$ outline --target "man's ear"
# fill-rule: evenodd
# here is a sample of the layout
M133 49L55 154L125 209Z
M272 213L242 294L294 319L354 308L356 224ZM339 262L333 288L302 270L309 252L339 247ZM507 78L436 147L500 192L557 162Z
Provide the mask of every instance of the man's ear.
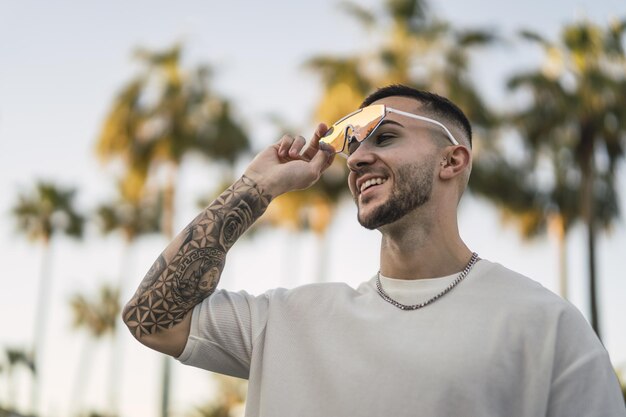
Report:
M455 146L447 150L440 163L440 168L439 175L441 179L451 179L463 173L471 165L471 152L464 146Z

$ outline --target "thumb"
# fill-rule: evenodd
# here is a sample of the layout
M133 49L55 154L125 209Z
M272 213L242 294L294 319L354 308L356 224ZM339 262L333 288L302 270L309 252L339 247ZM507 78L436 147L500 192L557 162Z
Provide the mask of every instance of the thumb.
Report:
M325 147L322 147L311 160L310 164L317 174L320 174L328 168L331 164L334 158L335 154L333 151Z

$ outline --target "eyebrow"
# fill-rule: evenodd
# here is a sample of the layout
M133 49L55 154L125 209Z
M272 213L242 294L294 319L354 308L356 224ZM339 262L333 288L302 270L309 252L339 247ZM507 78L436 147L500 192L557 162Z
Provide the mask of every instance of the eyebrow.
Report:
M379 126L380 127L387 124L393 124L398 126L404 128L404 125L396 121L388 119L384 119Z

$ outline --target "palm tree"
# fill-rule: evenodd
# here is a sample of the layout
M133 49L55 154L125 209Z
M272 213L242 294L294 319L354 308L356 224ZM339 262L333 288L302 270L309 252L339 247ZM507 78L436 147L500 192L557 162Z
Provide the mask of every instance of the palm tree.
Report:
M114 102L97 141L97 153L103 160L122 159L126 169L122 182L123 192L136 201L140 195L146 191L146 182L150 176L160 170L168 171L164 194L164 234L172 236L173 206L176 177L184 156L191 152L199 153L216 161L222 161L231 164L250 147L248 137L238 123L234 120L230 103L213 92L209 86L209 69L204 66L186 72L180 66L181 50L180 45L161 52L138 50L137 55L144 67L144 71L124 87Z
M319 75L322 82L322 95L317 105L315 116L316 120L326 121L326 123L331 123L357 109L363 98L373 87L372 82L365 73L362 58L358 56L354 57L341 58L328 56L316 56L305 62L305 68Z
M142 235L160 232L159 224L159 220L162 214L162 198L158 195L148 195L140 199L136 199L132 196L126 194L122 184L119 184L117 199L111 203L101 204L97 209L95 215L98 223L103 234L109 234L115 232L121 232L124 242L128 244L133 242L136 238Z
M38 410L43 365L43 357L50 304L49 296L52 290L51 245L54 235L63 234L75 238L82 238L84 219L77 211L74 204L75 189L59 187L51 183L40 181L35 185L35 189L19 195L18 201L12 209L19 231L25 234L29 240L39 242L43 248L43 254L40 273L36 306L33 341L33 354L36 371L33 386L32 401L33 413Z
M81 411L84 390L88 384L88 372L93 361L89 360L93 349L93 343L106 336L114 334L117 324L117 320L121 310L119 299L119 289L104 284L99 290L96 296L92 298L79 294L73 295L70 300L70 305L73 315L73 329L86 331L88 335L87 343L83 346L82 352L79 358L76 377L71 404L75 407L76 413Z
M548 59L543 69L513 76L508 84L512 91L522 90L531 95L528 105L513 114L511 120L530 149L535 161L541 157L551 165L553 174L555 211L562 217L565 227L576 219L583 220L587 230L589 296L591 325L600 338L600 320L598 312L595 241L598 228L607 228L619 214L615 175L617 165L624 157L624 145L622 139L625 133L626 117L626 78L623 69L626 65L626 56L624 52L624 36L626 21L613 23L605 28L585 21L564 26L558 42L551 42L532 32L523 32L524 37L544 47ZM576 201L576 207L565 206Z
M19 348L6 348L4 352L6 357L6 360L4 366L0 366L0 370L6 371L7 391L7 402L5 406L9 410L16 410L16 404L12 402L18 397L17 390L17 384L15 380L15 371L21 367L27 370L31 375L35 375L35 364L32 355L26 350Z
M332 222L334 212L338 204L336 197L329 193L321 179L319 184L306 190L293 191L275 198L264 215L260 218L255 227L259 228L266 227L281 228L291 232L286 244L291 251L296 243L292 240L299 234L311 231L317 239L319 257L316 263L315 279L318 283L328 279L326 275L328 247L327 232ZM285 270L289 279L293 279L294 271L298 269L296 265L287 265ZM294 281L286 282L286 285L292 285Z
M137 200L146 192L148 183L164 170L167 174L163 190L162 233L171 240L174 234L175 209L174 205L177 176L185 155L195 152L227 165L232 163L249 148L249 140L241 125L236 121L229 101L216 94L209 86L210 71L205 65L186 72L180 65L182 48L177 45L164 51L138 50L137 57L143 65L143 71L126 85L115 100L105 122L97 143L97 153L104 160L121 159L124 163L126 171L122 179L123 191ZM170 363L167 356L164 360L164 377L161 411L162 417L167 417L169 410L169 385Z
M385 0L382 10L370 11L356 3L344 2L343 7L369 31L377 33L382 43L368 51L349 57L318 56L307 61L306 66L321 76L324 91L316 109L317 120L334 121L357 108L364 96L376 86L400 83L435 92L448 97L464 109L473 124L478 136L489 139L499 121L494 112L489 109L470 78L470 63L469 54L476 48L490 46L499 38L489 31L480 29L456 30L450 24L438 19L431 13L426 0Z
M213 378L217 383L217 393L216 398L206 405L197 408L190 413L190 417L237 417L244 414L241 413L245 401L247 382L242 379L217 374L213 374Z
M126 194L124 187L121 183L118 188L119 195L114 202L101 204L96 208L95 219L102 233L106 235L120 231L123 242L122 254L118 276L118 285L121 292L124 287L125 277L129 270L129 262L132 256L131 246L139 236L161 233L161 220L163 213L163 201L162 193L157 195L145 195L138 199L133 196Z
M521 236L525 239L531 239L541 236L547 232L555 236L558 244L559 274L559 293L567 299L566 235L573 224L579 211L576 196L577 190L565 181L569 165L561 163L554 165L554 183L549 187L538 183L537 168L538 160L532 158L539 155L531 155L525 159L512 162L495 149L483 150L473 168L470 180L470 187L473 193L485 198L496 205L504 221L517 224ZM552 155L555 162L559 162L554 148Z
M105 234L110 234L114 232L121 232L123 241L118 280L119 295L123 296L130 268L130 262L133 256L133 244L138 237L148 234L160 233L160 221L162 214L162 198L158 196L146 196L137 201L132 196L125 194L125 189L120 185L118 189L119 196L113 203L101 204L96 211L96 218L101 230ZM109 414L114 416L119 414L120 371L123 367L123 354L121 317L118 317L112 341L111 362L109 370Z
M476 127L485 129L481 133L486 134L497 121L469 77L470 64L469 53L476 48L492 45L499 38L490 31L481 29L457 30L446 22L437 18L429 9L428 3L424 0L386 0L381 10L370 11L352 2L342 3L348 13L359 21L365 29L376 34L381 40L380 45L353 57L339 58L324 56L311 59L307 66L321 75L324 83L324 92L317 111L318 118L332 113L332 121L354 110L360 102L363 96L377 86L398 83L410 85L446 96L464 109ZM337 103L349 102L340 108Z

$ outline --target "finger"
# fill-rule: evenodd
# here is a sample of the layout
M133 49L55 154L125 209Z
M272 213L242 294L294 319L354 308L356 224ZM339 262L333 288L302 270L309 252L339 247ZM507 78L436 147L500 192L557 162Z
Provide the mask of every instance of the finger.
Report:
M306 143L306 141L304 137L299 135L294 140L290 147L289 152L289 157L294 158L296 158L300 156L300 154Z
M325 150L324 153L326 153L327 159L325 165L323 166L322 171L324 171L331 166L333 162L336 155L337 155L334 149L329 145L323 144L325 145L331 150Z
M317 148L319 144L320 140L328 130L327 124L323 123L319 123L315 131L311 140L311 145L316 147Z
M308 160L311 160L315 156L317 152L320 148L320 140L324 135L328 129L327 125L323 123L319 123L317 127L307 148L302 156Z
M327 159L326 163L323 168L323 172L324 171L331 166L337 154L334 149L329 145L326 146L331 150L329 151L325 151L325 152L327 155Z
M319 150L311 160L310 163L312 167L317 173L321 173L327 169L331 165L335 155L334 150L333 152L329 152L323 149Z
M319 144L320 150L333 155L337 153L334 147L329 144L324 142L320 142Z
M295 139L293 136L285 134L281 139L279 143L278 152L278 156L282 158L284 158L288 157L289 150L291 146Z

